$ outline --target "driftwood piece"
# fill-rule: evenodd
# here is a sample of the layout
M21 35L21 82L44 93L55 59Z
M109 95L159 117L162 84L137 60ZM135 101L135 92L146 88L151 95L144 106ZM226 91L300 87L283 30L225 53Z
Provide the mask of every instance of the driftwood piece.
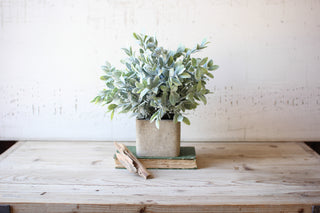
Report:
M123 166L131 172L134 173L136 173L146 179L149 177L151 177L151 174L144 166L128 149L124 144L117 143L115 142L114 144L118 151L118 153L116 153L117 158L123 165Z

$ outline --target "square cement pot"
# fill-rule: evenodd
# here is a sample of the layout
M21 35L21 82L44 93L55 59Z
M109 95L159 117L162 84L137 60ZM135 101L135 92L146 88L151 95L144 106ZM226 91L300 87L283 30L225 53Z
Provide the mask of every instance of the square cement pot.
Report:
M148 120L136 120L136 152L139 157L145 156L146 157L175 157L179 156L180 152L180 144L181 126L181 122L175 123L171 120L160 120L160 129L157 129L154 122L152 123Z

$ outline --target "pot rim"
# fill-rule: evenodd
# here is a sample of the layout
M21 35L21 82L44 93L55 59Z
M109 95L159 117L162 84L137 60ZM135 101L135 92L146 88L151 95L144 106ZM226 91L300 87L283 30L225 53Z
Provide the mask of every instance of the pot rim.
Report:
M162 119L159 121L169 121L167 120L172 121L173 121L173 118L168 119L164 118L166 119ZM145 119L142 119L136 118L136 120L140 120L145 121L143 120L147 121L151 121L150 120L149 118Z
M170 113L172 114L167 115L169 114L165 114L160 120L160 121L163 120L173 120L174 116L174 114ZM140 118L136 117L136 120L150 120L150 118Z

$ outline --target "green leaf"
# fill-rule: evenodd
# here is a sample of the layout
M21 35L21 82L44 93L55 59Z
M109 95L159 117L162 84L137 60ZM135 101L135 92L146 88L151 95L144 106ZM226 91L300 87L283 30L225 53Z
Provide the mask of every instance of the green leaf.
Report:
M183 52L184 52L185 48L183 45L180 45L177 50L176 52L178 53Z
M173 57L171 55L170 57L167 64L168 64L169 67L173 62Z
M201 75L208 73L208 70L203 67L198 68L201 70Z
M147 79L143 79L142 84L143 82L143 86L144 88L148 86L148 82Z
M191 51L189 48L188 50L186 49L184 50L187 50L186 54L187 58L189 55L190 57Z
M141 92L140 95L140 99L142 99L149 91L149 89L148 88L144 88Z
M197 91L200 91L202 88L202 84L200 80L197 85L197 89L196 87Z
M111 104L108 106L108 110L110 110L110 111L115 109L118 105L116 104Z
M200 50L205 48L208 47L204 45L208 43L205 43L200 45L198 43L196 48L198 49L196 50Z
M192 66L195 67L197 66L197 60L194 58L192 58Z
M173 79L172 77L172 82L177 86L181 86L182 84L178 78L174 77Z
M205 37L202 41L201 46L205 46L203 45L207 44L207 39Z
M163 105L167 105L168 92L167 94L167 92L163 92L163 93L161 97L161 104Z
M205 64L207 62L208 58L207 56L206 58L202 59L199 64L201 66Z
M159 110L157 111L151 116L150 121L151 122L153 122L159 115Z
M183 117L183 122L188 125L190 125L190 122L188 118L187 117Z
M113 98L109 96L108 96L106 100L106 103L104 104L110 104L113 100Z
M156 76L153 81L152 84L153 87L155 87L159 84L160 80L159 76Z
M183 73L178 77L183 78L191 78L191 75L189 73L185 72Z
M163 92L167 92L168 91L168 87L164 86L166 85L161 85L160 88Z
M204 95L200 95L199 97L202 102L206 105L207 103L206 97Z
M210 66L208 69L208 70L213 71L218 69L220 67L217 65L212 65L214 66Z
M169 76L172 77L174 76L174 70L175 69L171 68L169 70Z
M172 103L170 104L174 106L176 103L175 97L171 92L169 96L169 102Z
M161 56L159 59L159 64L161 68L164 64L163 59Z
M173 91L176 95L177 94L176 91L178 90L178 86L174 85L170 88L172 93Z
M111 121L113 119L115 110L112 110L111 115Z
M173 84L172 79L172 77L169 77L168 79L169 87L171 88Z
M116 80L120 78L121 74L121 72L119 71L114 71L112 74L113 78Z
M123 107L122 111L118 112L121 113L128 113L132 107L132 105L130 104L128 105L124 107Z
M140 40L140 37L135 33L133 33L134 38L138 40Z
M101 99L101 97L100 96L96 96L91 102L92 103L98 103Z
M187 94L186 99L190 101L194 101L194 98L192 97L194 97L192 93L188 93L188 96Z
M182 122L184 117L180 114L179 114L177 118L178 123L179 122Z
M184 72L185 68L183 65L178 65L180 66L177 66L175 70L175 74L178 75L182 74Z
M197 106L197 104L190 101L186 101L184 104L185 109L192 110L190 109L195 109Z
M197 69L195 73L195 78L198 82L201 78L201 73L200 69Z
M132 93L140 93L142 90L143 89L135 88L132 90Z
M208 72L209 73L206 73L207 76L211 78L214 78L213 74Z
M107 82L106 85L109 89L114 89L114 85L113 82Z
M144 88L144 85L143 84L138 82L139 81L136 81L135 86L140 89Z
M160 127L160 122L158 118L156 121L156 128L159 129Z
M173 121L175 123L179 122L178 121L177 119L179 114L174 114Z
M125 48L120 48L129 56L131 56L131 54L129 50Z
M211 59L208 63L207 67L208 66L209 67L213 66L213 60Z
M101 75L100 80L108 80L109 76L102 76Z

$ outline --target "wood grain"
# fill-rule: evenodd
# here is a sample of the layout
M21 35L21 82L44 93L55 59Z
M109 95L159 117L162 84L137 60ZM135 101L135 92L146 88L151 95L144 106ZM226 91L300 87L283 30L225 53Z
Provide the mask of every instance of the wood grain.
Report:
M137 173L137 174L145 179L147 179L152 176L151 175L151 174L145 167L131 152L124 144L118 143L115 142L114 144L117 149L116 157L126 169L133 173Z
M28 142L18 142L0 157L0 204L10 204L13 208L13 212L53 212L146 212L271 212L311 212L312 205L320 205L320 157L303 143L292 143L288 142L276 143L208 143L186 144L196 146L198 170L152 170L154 178L147 181L125 170L114 169L113 155L115 150L112 143L104 142Z

